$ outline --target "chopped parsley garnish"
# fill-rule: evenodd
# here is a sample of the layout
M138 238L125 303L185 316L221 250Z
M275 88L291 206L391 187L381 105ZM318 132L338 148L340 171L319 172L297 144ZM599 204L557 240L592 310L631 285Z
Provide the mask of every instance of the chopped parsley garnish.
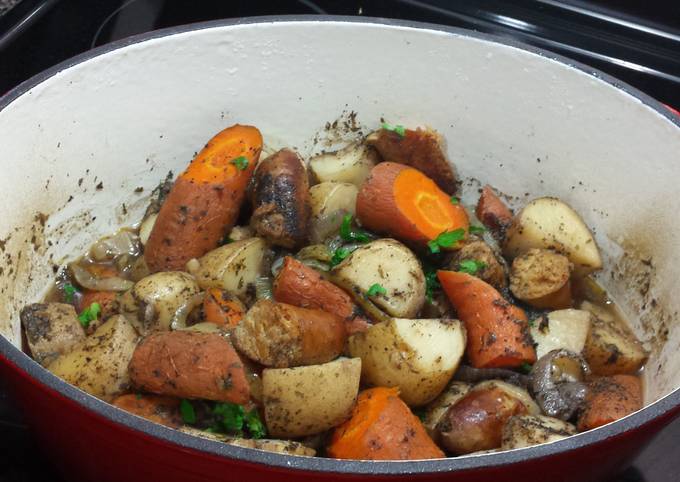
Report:
M459 198L455 196L451 196L450 198L450 202L454 205L458 205L460 202Z
M400 136L400 137L404 137L405 135L405 130L404 126L400 125L393 125L386 123L382 123L382 128L386 130L394 132Z
M471 259L467 259L459 262L459 272L463 272L471 275L475 275L478 271L482 270L487 267L486 263L477 260Z
M471 225L469 228L469 232L472 234L481 234L485 232L486 230L487 229L482 226L477 226Z
M452 231L445 231L438 235L435 239L428 242L428 246L432 253L439 253L441 248L446 248L450 247L454 245L465 237L465 229L461 228Z
M251 411L246 413L245 418L245 422L247 430L250 434L251 438L256 439L260 439L266 437L266 428L259 416L259 414L256 409L252 409Z
M519 368L523 373L528 374L530 373L532 369L532 365L527 362L523 362L520 366Z
M341 263L344 259L348 257L351 252L349 249L343 248L337 248L334 252L331 258L330 262L330 266L333 267Z
M182 399L180 405L180 412L182 420L186 423L191 424L196 423L196 414L193 405L187 399Z
M78 319L84 328L88 328L91 322L96 320L101 312L101 306L98 302L94 302L88 307L79 314Z
M352 228L352 222L353 216L350 214L348 214L343 217L343 220L340 229L340 235L344 241L352 241L364 243L370 241L370 236L363 230L356 228Z
M433 296L435 292L439 290L441 286L437 277L437 270L433 268L425 268L426 296L426 300L431 304L433 300Z
M216 403L212 411L216 418L215 423L207 430L211 432L234 434L242 437L245 429L251 438L262 438L266 436L266 429L258 414L257 409L246 412L243 406L236 404L235 403Z
M234 242L234 240L228 236L223 240L223 244L229 244Z
M247 158L244 156L240 156L230 161L230 162L235 165L237 169L242 171L248 168L249 163Z
M74 301L74 297L77 292L78 294L78 290L72 284L68 283L63 285L63 288L64 298L67 303L70 303Z
M367 296L386 295L387 291L384 287L377 283L371 285L367 292Z

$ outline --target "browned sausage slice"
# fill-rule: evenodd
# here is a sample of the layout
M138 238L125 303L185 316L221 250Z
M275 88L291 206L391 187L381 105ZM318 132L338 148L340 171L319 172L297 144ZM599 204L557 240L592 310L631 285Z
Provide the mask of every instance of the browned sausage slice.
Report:
M234 332L234 341L237 348L249 358L269 367L285 368L306 365L321 364L332 360L341 354L347 337L344 320L336 315L321 310L301 308L283 303L276 303L269 300L259 300L248 312Z
M262 161L255 174L251 194L251 200L254 210L251 221L253 227L259 236L263 237L272 244L288 248L293 248L302 244L308 236L311 205L308 175L303 162L296 152L289 149L282 149Z

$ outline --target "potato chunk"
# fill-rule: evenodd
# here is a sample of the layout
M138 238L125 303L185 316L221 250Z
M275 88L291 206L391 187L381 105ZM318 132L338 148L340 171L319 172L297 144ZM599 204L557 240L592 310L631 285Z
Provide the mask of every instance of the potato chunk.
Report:
M341 423L349 417L358 393L361 370L361 360L357 358L349 359L341 358L334 361L319 365L277 369L265 369L262 374L263 386L263 399L266 424L270 435L277 437L300 437L325 431Z
M128 388L129 384L128 366L138 339L138 333L123 315L117 315L112 317L96 329L94 333L83 340L68 353L59 357L47 367L53 373L73 385L97 397L110 401Z
M584 310L566 309L553 311L546 316L534 321L531 331L532 337L536 344L537 359L554 350L565 349L575 353L582 353L591 324L591 313Z
M266 246L264 241L260 238L249 238L227 244L211 251L199 259L197 264L190 261L187 266L189 272L194 275L201 289L219 288L236 295L243 299L247 298L248 287L254 287L256 278L261 274L262 263Z
M366 331L352 336L349 341L349 351L352 356L362 358L362 377L365 383L373 386L400 387L400 397L408 404L415 406L427 403L436 397L444 388L457 368L465 350L466 342L466 332L461 322L457 320L423 319L393 319L387 322L375 324Z
M577 433L575 426L567 422L554 418L541 415L523 415L521 416L514 416L509 419L505 425L502 432L502 440L501 449L507 450L526 447L561 440Z
M376 156L373 150L362 144L352 144L338 151L320 154L310 159L309 164L311 170L318 182L332 181L350 183L358 187L363 183L376 163Z
M423 305L425 300L425 277L420 263L414 254L404 245L393 239L380 239L369 243L357 249L333 270L333 275L337 277L342 285L356 292L368 295L370 288L376 284L385 290L369 297L372 302L391 316L409 318L415 316Z
M59 303L35 303L21 309L20 318L25 331L31 353L34 359L43 366L47 366L59 356L68 352L77 344L85 338L85 332L78 319L76 311L72 305Z
M507 231L503 249L505 255L512 259L533 248L554 249L568 257L578 275L586 274L602 267L602 262L599 249L590 231L579 215L567 204L558 199L550 197L542 197L534 200L529 203L516 215Z
M647 357L647 353L630 329L621 320L617 320L611 313L588 302L584 302L580 307L594 314L583 353L594 374L599 375L605 375L628 374L633 373L640 369Z

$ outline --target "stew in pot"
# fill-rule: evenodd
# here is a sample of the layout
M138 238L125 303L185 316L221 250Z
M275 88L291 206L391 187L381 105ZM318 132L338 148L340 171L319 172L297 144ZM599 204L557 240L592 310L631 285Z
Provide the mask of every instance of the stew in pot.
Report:
M553 441L612 422L642 407L641 370L648 354L592 274L603 267L598 245L582 218L565 202L552 196L533 199L514 213L492 186L484 185L471 206L458 197L459 181L435 130L384 125L359 143L305 161L291 148L263 157L263 135L253 126L233 125L215 135L176 179L160 183L141 223L98 240L85 255L61 269L45 301L26 306L20 314L28 352L38 363L73 385L124 410L175 429L237 445L298 455L315 455L346 459L426 459L516 448Z

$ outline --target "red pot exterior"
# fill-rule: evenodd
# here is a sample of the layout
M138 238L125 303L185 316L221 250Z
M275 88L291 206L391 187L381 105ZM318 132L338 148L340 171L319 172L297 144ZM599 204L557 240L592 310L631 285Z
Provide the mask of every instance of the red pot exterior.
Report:
M5 358L0 357L0 372L11 394L22 411L37 440L47 455L68 480L88 482L147 482L152 479L167 482L245 481L258 482L284 482L321 480L328 481L366 480L367 475L316 472L293 470L224 457L187 448L133 429L94 412L32 378ZM661 416L638 428L593 444L539 458L499 466L455 471L455 481L460 482L507 482L533 480L538 475L551 482L585 482L602 480L620 470L678 413L677 409ZM451 480L452 472L408 475L408 480L437 481ZM373 480L387 480L404 479L396 475L377 475L367 477ZM427 462L422 462L425 473Z

